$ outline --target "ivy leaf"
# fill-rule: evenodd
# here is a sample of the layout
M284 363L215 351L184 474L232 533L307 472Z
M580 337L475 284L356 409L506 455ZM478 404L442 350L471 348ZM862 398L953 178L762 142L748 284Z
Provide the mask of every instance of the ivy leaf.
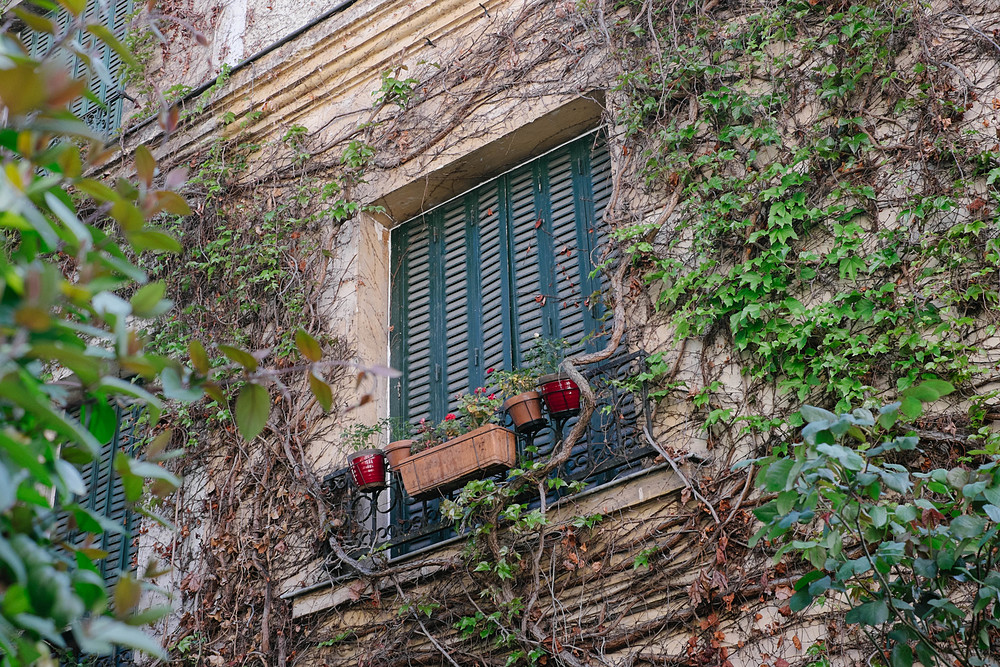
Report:
M879 600L863 604L853 608L846 613L845 620L848 623L858 623L870 626L877 626L887 622L889 615L889 609L884 601Z
M270 408L270 399L267 390L262 386L255 384L248 384L241 391L237 399L235 407L235 419L240 433L246 441L250 441L260 433L266 424Z

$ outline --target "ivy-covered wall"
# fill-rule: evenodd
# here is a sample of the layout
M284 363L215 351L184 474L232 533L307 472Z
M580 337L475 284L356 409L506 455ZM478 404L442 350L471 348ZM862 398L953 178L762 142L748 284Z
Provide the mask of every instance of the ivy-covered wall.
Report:
M605 128L614 162L614 191L602 220L611 240L605 299L609 308L609 344L645 352L655 412L651 438L666 466L644 481L607 489L583 510L523 515L501 491L478 488L454 514L491 531L456 549L381 570L361 561L357 581L283 599L280 595L323 582L320 551L332 535L317 480L342 462L336 435L342 424L386 415L384 375L325 377L341 390L327 399L340 410L325 420L306 386L290 386L273 407L267 431L247 447L228 437L226 406L176 416L195 442L186 465L199 469L196 503L178 501L178 525L201 542L175 561L182 611L168 628L177 658L215 664L347 664L790 665L865 660L858 626L846 624L836 598L814 615L800 615L787 604L803 563L789 555L773 563L771 545L748 543L757 521L751 511L777 488L754 492L752 468L732 469L743 458L784 452L797 435L803 403L841 411L887 403L931 378L958 389L926 410L903 399L900 410L926 446L900 461L913 470L978 464L996 454L998 258L998 20L990 4L778 1L569 3L541 0L526 3L376 2L353 6L221 82L155 151L160 159L190 168L196 215L176 223L187 253L181 263L155 267L173 277L185 310L176 331L151 333L165 345L183 345L186 327L259 342L279 367L301 322L328 351L373 367L386 362L388 228L588 128ZM670 490L620 501L644 483ZM183 549L168 536L157 547L169 560ZM151 128L125 134L125 145L151 138Z

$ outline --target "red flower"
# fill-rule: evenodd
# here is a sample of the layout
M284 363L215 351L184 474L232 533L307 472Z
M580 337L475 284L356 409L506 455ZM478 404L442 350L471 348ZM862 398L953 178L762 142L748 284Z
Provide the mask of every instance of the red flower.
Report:
M495 369L494 367L490 367L486 372L487 372L487 374L491 373L495 371Z
M453 420L457 419L456 415L454 414L450 413L446 415L445 420Z
M495 400L496 398L495 394L491 393L488 397L488 400Z

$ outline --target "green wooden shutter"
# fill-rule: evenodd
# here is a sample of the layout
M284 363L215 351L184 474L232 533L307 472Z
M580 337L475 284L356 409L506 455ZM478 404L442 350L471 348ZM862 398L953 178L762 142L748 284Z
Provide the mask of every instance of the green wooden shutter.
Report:
M564 337L577 344L598 327L601 307L591 298L600 286L599 278L590 276L601 244L596 222L609 194L609 162L604 144L588 137L498 178L402 226L393 233L394 264L392 358L405 375L394 385L394 413L412 419L439 419L454 406L454 394L473 389L485 380L485 368L518 364L535 336Z
M477 342L481 361L477 369L478 373L472 378L474 386L482 386L486 381L487 371L491 368L500 369L511 366L512 356L509 342L512 337L512 318L506 316L511 297L508 227L500 201L500 183L495 181L476 190L475 210L478 235L475 246L475 254L470 256L471 271L478 273L478 306L479 320L478 327L472 326L473 335L478 335Z
M393 235L393 255L398 264L393 282L393 298L391 345L392 360L402 375L392 382L392 413L413 421L431 417L431 375L433 367L431 341L431 300L432 276L430 262L432 233L425 217L413 222Z
M591 135L513 170L394 229L391 242L391 304L390 363L403 374L390 383L391 414L415 423L422 418L439 421L455 406L455 395L488 383L487 368L509 368L520 363L535 334L566 338L581 348L583 339L597 329L601 310L588 299L600 285L599 278L590 276L601 239L596 232L595 211L602 212L610 191L607 153L602 141ZM436 501L396 505L393 522L436 522ZM440 531L408 545L409 549L423 547L451 533ZM553 443L547 435L534 443L544 452Z
M484 384L488 367L502 368L519 363L536 335L566 338L582 349L584 338L598 329L601 312L591 295L600 287L599 278L590 276L600 244L595 217L602 211L609 191L609 163L603 142L591 135L499 177L395 229L392 236L392 306L391 361L404 375L392 383L392 414L411 420L439 420L455 406L455 395Z
M132 455L137 444L136 427L139 412L137 408L115 407L117 425L112 439L103 446L99 456L80 471L87 492L76 501L81 505L124 527L124 533L104 532L99 543L91 545L109 553L101 563L101 573L109 587L113 585L122 571L129 569L132 554L131 541L131 513L128 508L121 479L114 470L114 459L120 451ZM84 537L69 533L67 516L61 516L57 522L54 533L64 536L70 542L82 547ZM83 419L85 423L88 418L85 411Z
M72 75L86 80L91 91L100 103L83 97L73 101L69 106L70 110L81 118L91 127L100 132L110 134L120 127L124 98L120 95L121 78L123 63L118 53L88 33L77 31L73 38L106 70L111 83L105 80L67 49L58 54L59 62ZM124 40L132 7L132 0L88 0L83 14L89 21L106 25L119 40ZM22 38L32 58L43 58L54 45L53 36L26 31ZM64 9L51 16L57 28L57 39L69 29L71 15Z

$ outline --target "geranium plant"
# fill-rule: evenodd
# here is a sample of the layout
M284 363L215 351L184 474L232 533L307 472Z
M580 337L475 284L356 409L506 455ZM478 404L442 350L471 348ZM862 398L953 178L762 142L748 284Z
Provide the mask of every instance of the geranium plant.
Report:
M500 397L484 388L480 387L471 394L461 394L457 395L458 405L455 413L450 413L438 424L422 418L416 425L412 425L413 443L410 450L412 455L443 443L450 439L458 437L497 420L497 410L502 402Z
M549 338L536 335L531 347L525 355L525 365L537 375L553 374L559 372L559 367L571 345L565 338Z
M460 420L467 431L476 429L496 420L498 410L502 401L500 397L484 388L479 386L472 394L463 394L458 397L458 411L461 416Z

